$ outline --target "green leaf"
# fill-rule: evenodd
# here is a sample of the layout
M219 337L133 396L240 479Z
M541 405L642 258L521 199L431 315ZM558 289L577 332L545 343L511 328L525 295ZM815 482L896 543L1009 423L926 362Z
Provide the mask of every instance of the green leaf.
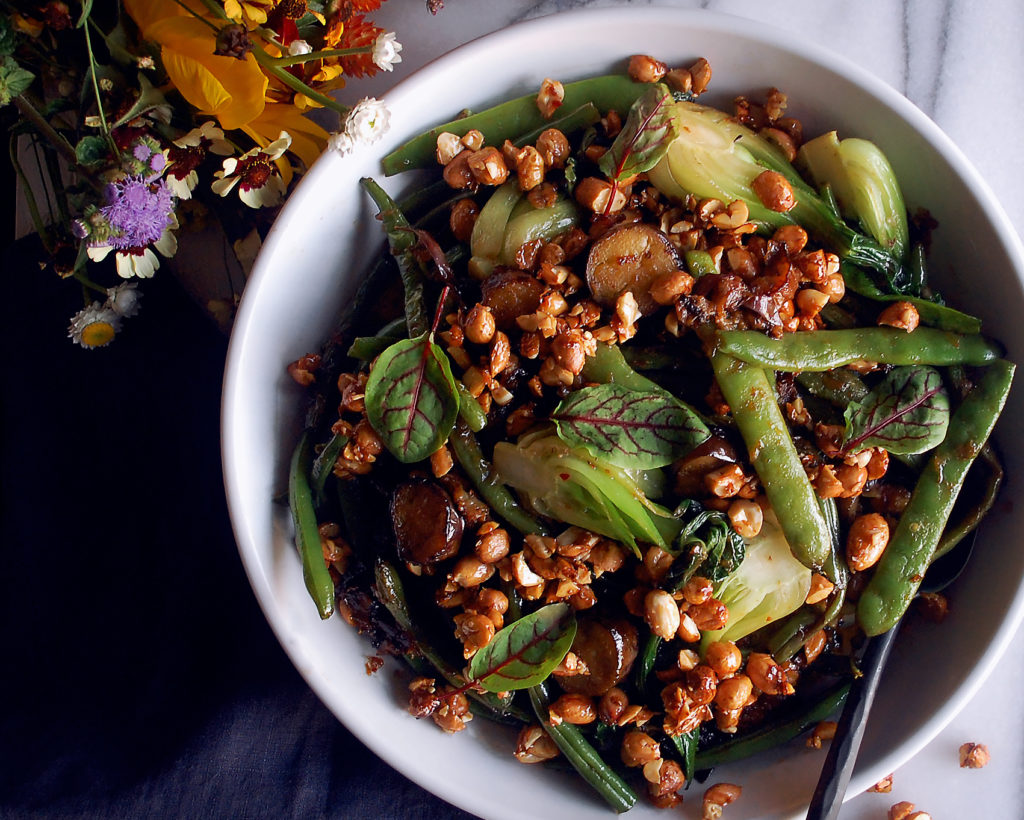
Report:
M852 452L874 446L883 447L893 454L911 454L922 453L938 445L945 438L950 416L949 398L939 372L935 368L924 366L908 366L893 369L862 401L849 405L845 413L846 425L844 452Z
M82 6L82 12L76 24L76 28L80 28L86 24L91 12L93 4L93 0L82 0L81 4Z
M745 557L745 541L732 527L728 517L722 512L704 508L697 500L685 499L675 511L675 515L683 521L683 528L675 542L675 551L689 559L686 563L678 562L683 569L682 576L675 580L674 585L679 589L698 572L715 583L723 581L739 568Z
M665 466L684 455L709 437L710 431L689 408L665 394L634 391L614 383L576 390L559 404L553 415L559 437L572 447L582 447L595 456L617 466L629 469L649 469Z
M446 441L454 426L459 407L459 397L447 358L440 348L431 341L428 332L414 338L397 342L386 349L376 360L366 385L365 401L368 420L387 448L400 462L409 463L426 459Z
M117 128L129 122L133 119L167 102L163 93L152 84L145 75L139 74L139 96L129 110L113 124L111 128Z
M80 164L87 166L96 165L104 161L108 158L109 149L107 141L101 137L97 136L85 136L76 144L75 149L76 158Z
M598 164L603 173L610 179L620 181L636 174L648 171L666 154L669 145L679 132L677 122L672 112L673 96L663 84L652 85L632 106L625 124L609 150L601 158Z
M11 57L5 56L0 64L0 107L9 104L13 98L25 92L33 82L35 75L24 69Z
M565 602L546 606L522 618L498 632L488 645L475 654L469 666L469 674L472 680L492 692L501 692L528 688L545 680L565 656L572 644L576 633L576 622L573 610Z
M9 17L5 15L0 15L0 56L5 56L13 53L17 45L16 38L16 33L11 25Z

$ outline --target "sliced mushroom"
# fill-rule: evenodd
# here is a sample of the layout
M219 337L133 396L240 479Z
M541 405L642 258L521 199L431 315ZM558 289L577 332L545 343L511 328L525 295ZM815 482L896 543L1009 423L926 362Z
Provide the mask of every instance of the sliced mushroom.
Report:
M536 312L545 287L537 278L525 271L514 269L505 269L494 273L481 283L482 303L491 309L499 329L507 330L515 327L515 320L519 316Z
M559 677L559 683L566 692L595 696L602 695L625 678L631 669L636 658L638 649L638 634L636 628L625 619L580 618L571 651L584 663L587 672L583 674Z
M613 307L621 294L627 290L632 292L641 312L646 316L660 307L649 292L652 283L659 275L681 269L681 260L675 248L663 233L648 225L636 223L615 228L592 245L588 260L586 274L588 284L595 301L607 307Z
M706 491L704 484L704 476L710 471L731 463L736 463L739 459L736 449L725 439L719 436L712 436L681 459L672 465L674 476L673 490L681 496L689 498L702 496Z
M428 480L414 480L399 485L393 492L390 508L393 529L396 539L398 554L401 560L417 564L433 564L452 557L458 552L464 528L464 523L450 496L440 485Z

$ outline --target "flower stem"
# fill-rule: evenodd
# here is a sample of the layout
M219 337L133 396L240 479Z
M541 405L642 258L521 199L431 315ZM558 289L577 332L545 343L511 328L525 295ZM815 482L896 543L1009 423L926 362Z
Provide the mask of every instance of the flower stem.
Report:
M373 48L368 46L348 49L330 49L312 52L305 54L276 58L268 57L269 64L283 68L303 64L316 60L371 53Z
M9 149L10 159L20 183L33 226L48 253L53 253L50 235L43 220L31 186L17 156L17 136L11 135L9 142Z
M89 26L83 26L90 68L90 73L102 131L109 145L113 155L120 161L120 152L111 135L105 113L96 70L97 66L91 41Z
M264 70L278 79L294 91L302 94L326 107L331 109L342 115L346 115L349 109L328 96L316 91L287 71L274 63L275 59L259 48L255 48L251 53Z

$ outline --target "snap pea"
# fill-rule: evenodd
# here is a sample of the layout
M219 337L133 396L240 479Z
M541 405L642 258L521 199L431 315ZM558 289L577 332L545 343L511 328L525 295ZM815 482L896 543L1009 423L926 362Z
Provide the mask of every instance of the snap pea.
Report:
M549 697L544 683L529 688L530 700L538 720L566 758L580 774L616 812L622 813L632 808L637 798L630 786L604 761L575 725L563 722L556 726L551 724L548 713Z
M684 257L688 272L695 278L699 278L703 276L718 273L713 257L707 251L697 250L685 251Z
M843 409L852 402L862 401L870 391L858 374L851 370L841 368L827 371L804 371L797 374L796 381L811 394Z
M698 751L695 762L697 770L704 770L747 758L787 743L840 708L845 700L850 687L848 682L829 690L822 698L795 714L777 723L769 723L750 733L727 740L720 744Z
M302 434L292 456L289 475L289 504L295 531L296 544L300 555L306 588L313 600L322 619L328 619L334 610L334 583L324 559L315 512L313 494L309 479L312 462L312 448L310 431L306 430Z
M944 365L959 364L982 365L996 360L1001 354L1000 346L979 335L963 335L921 326L909 333L900 329L876 327L838 330L824 330L790 333L779 339L773 339L757 331L726 331L718 334L718 350L748 363L783 371L819 371L830 370L859 361L865 361L896 365Z
M963 334L979 334L981 329L981 320L973 316L924 298L897 294L886 294L874 284L865 272L855 266L845 264L841 267L846 289L876 302L888 303L900 301L908 302L916 308L923 324L940 329Z
M988 469L985 485L980 500L964 517L959 523L945 530L932 559L933 562L947 553L968 535L974 531L993 506L1004 479L1004 471L1002 465L991 444L986 443L979 456Z
M455 457L480 494L496 514L506 522L524 534L548 535L547 529L521 507L504 484L496 483L492 477L493 468L485 458L473 433L465 422L460 420L456 425L454 430L448 441Z
M867 635L877 635L887 631L899 622L916 593L936 549L964 480L967 470L984 446L1005 402L1012 381L1015 365L999 359L991 365L975 388L964 400L951 419L945 440L937 447L924 469L884 553L858 604L858 619Z
M535 239L550 239L570 228L578 222L578 212L575 203L569 200L561 199L549 207L537 209L532 207L529 211L509 219L504 232L500 261L508 265L514 264L516 253L522 245Z
M768 375L762 368L742 362L718 351L711 358L716 380L728 404L749 453L750 458L794 556L802 563L814 569L821 569L831 550L831 536L780 409L775 389Z
M512 139L538 129L550 128L551 122L540 113L536 101L538 95L534 93L505 102L483 111L442 124L415 137L383 158L382 165L386 177L410 169L426 167L436 163L436 138L445 131L461 136L472 130L481 131L486 144L500 146L506 138ZM576 109L590 102L602 113L614 109L624 114L649 85L634 82L625 75L608 75L564 84L563 108L568 110Z

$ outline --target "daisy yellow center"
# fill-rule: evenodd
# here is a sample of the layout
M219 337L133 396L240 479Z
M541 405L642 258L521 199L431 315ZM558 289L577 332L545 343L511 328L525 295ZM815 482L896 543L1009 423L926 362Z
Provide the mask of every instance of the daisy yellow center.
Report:
M94 321L88 325L82 330L81 337L82 343L90 347L96 347L105 345L112 341L115 335L115 329L110 323L103 321Z

